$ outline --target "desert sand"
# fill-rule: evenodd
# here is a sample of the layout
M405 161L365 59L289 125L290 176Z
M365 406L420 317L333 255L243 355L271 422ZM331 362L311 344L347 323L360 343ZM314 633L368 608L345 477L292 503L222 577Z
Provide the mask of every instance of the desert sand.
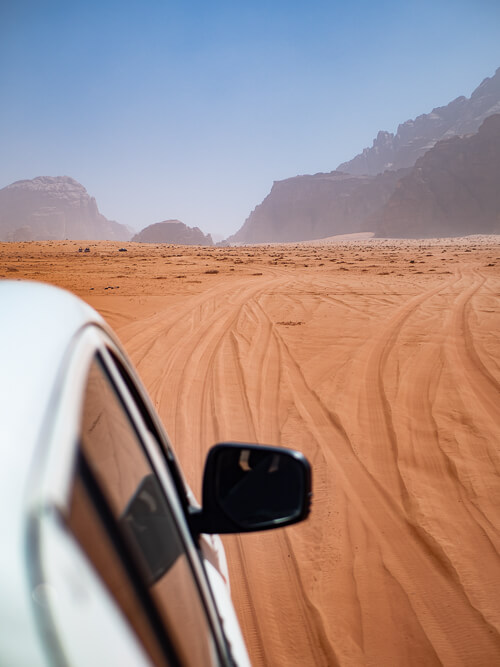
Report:
M491 665L500 663L500 342L500 237L471 237L464 239L409 241L339 239L324 243L215 248L130 244L99 242L57 242L0 244L0 277L41 280L68 288L99 310L115 330L137 368L168 431L190 484L199 496L204 454L215 441L240 440L289 446L304 451L313 466L314 501L309 521L283 530L224 538L230 564L233 597L254 665Z

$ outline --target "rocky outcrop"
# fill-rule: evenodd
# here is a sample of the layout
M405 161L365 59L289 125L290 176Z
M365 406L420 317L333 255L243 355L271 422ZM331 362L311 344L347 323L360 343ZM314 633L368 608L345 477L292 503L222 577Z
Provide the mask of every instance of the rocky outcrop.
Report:
M214 244L210 235L206 235L197 227L192 228L177 220L168 220L150 225L134 236L131 241L137 242L160 243L183 245L199 245L210 246Z
M339 234L370 230L371 218L380 207L384 205L393 191L396 183L405 174L404 170L400 172L389 172L376 176L353 176L338 171L300 176L275 182L270 193L261 204L257 206L237 233L227 240L231 243L289 242L323 238Z
M445 160L446 151L454 151L450 143L445 150L436 142L476 132L486 118L500 111L500 67L493 77L485 79L472 94L470 98L460 97L449 104L401 124L396 134L380 131L372 145L350 161L340 165L337 170L329 173L301 176L275 182L269 195L252 212L238 232L227 240L232 243L282 242L317 239L339 234L378 230L380 234L428 234L439 216L434 208L444 195L446 188L444 175L436 169L426 174L426 184L415 185L423 172L412 172L413 165L431 150L430 162L423 163L425 171L434 159ZM391 210L403 210L405 206L397 199L407 192L407 198L416 197L419 187L424 198L419 209L419 231L399 226ZM448 185L458 202L465 200L468 184L464 182L458 195L458 183ZM484 209L477 219L478 228L490 228L492 217ZM475 209L470 199L458 219L464 220L474 210L487 207L479 202ZM431 204L431 172L440 180L436 185L436 200ZM426 205L429 214L429 232L423 224ZM493 176L482 173L486 189ZM475 192L481 187L476 173L473 187ZM415 215L419 205L416 201L411 205ZM458 172L452 177L453 170L450 166L450 179L458 179ZM462 178L468 178L465 173L467 166L464 162ZM453 206L442 204L451 213ZM443 213L441 218L442 223L448 214ZM436 146L437 153L431 151Z
M377 216L377 236L396 238L418 238L459 236L474 234L500 234L500 113L486 119L477 133L466 137L454 137L438 143L418 160L412 171L399 181L394 192Z
M470 98L459 97L445 106L434 108L431 113L421 115L400 125L395 135L384 131L379 132L371 148L365 148L363 152L349 161L339 165L338 170L353 174L376 174L389 169L393 170L414 165L416 161L438 141L457 135L463 135L476 132L485 118L500 111L500 67L492 78L487 78L475 89Z
M42 176L31 180L18 181L0 190L0 240L11 241L74 239L116 240L125 241L130 239L132 233L129 228L114 221L109 220L99 212L95 199L89 195L82 185L68 176L56 177Z

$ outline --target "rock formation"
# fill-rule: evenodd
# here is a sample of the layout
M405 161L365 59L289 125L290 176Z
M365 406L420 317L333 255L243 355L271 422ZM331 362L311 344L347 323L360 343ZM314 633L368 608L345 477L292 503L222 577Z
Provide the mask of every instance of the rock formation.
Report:
M288 242L323 238L337 234L370 230L367 225L374 213L386 202L393 191L395 185L405 172L389 172L376 176L353 176L337 171L312 175L298 176L274 183L270 193L261 204L257 206L237 233L227 240L232 243Z
M95 199L89 195L82 185L68 176L56 177L43 176L30 180L18 181L0 190L0 240L7 241L52 240L64 239L129 240L132 234L129 228L116 222L109 220L99 212Z
M210 235L204 235L202 231L197 227L192 228L177 220L168 220L157 223L148 226L131 239L135 242L162 243L181 245L199 245L210 246L214 244Z
M269 195L252 212L238 232L227 240L233 243L283 242L314 239L360 231L375 231L378 225L387 233L420 233L397 225L390 207L397 208L396 203L410 185L401 186L400 194L389 200L401 178L408 173L419 159L435 146L438 141L477 132L484 119L500 111L500 67L493 77L485 79L472 94L470 98L460 97L449 104L401 124L395 135L388 132L379 132L372 146L350 161L339 165L338 170L329 173L295 177L275 182ZM421 232L431 234L432 221L438 219L437 212L433 212L426 232L423 225L424 205L422 203L420 222ZM412 183L411 190L416 197L418 176L414 174L404 183ZM441 147L430 159L445 159L444 152L453 149ZM425 200L430 207L432 183L427 179ZM442 174L435 188L443 194L445 187ZM489 228L485 221L492 219L484 211L478 219ZM462 201L468 185L464 184L457 201ZM380 210L389 217L384 225ZM493 176L482 174L489 184ZM403 211L403 205L400 201L398 210ZM417 211L417 203L413 202L413 210ZM448 188L459 187L456 183ZM433 207L439 198L437 194ZM479 181L474 187L479 188Z
M494 76L486 79L475 89L470 98L459 97L445 106L434 108L431 113L421 115L413 120L408 120L399 126L396 134L380 131L375 139L371 148L366 148L350 161L340 164L338 169L351 174L376 174L389 169L396 170L403 167L413 166L418 159L438 141L457 135L463 135L476 132L485 118L500 111L500 68L498 68Z
M395 191L376 217L377 236L396 238L415 238L457 236L475 234L500 234L500 113L486 119L477 133L464 137L455 137L439 142L419 160L409 174L402 178L396 186Z

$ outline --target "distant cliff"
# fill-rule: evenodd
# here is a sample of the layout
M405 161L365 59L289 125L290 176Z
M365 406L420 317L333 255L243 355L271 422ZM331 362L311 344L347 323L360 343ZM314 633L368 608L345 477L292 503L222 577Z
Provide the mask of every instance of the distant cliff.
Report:
M376 176L354 176L335 171L330 173L300 176L275 182L269 195L252 212L241 229L227 240L231 243L287 242L324 238L330 236L350 232L365 231L370 229L367 225L374 213L386 202L393 191L396 183L405 172L389 172Z
M183 245L199 245L210 246L214 244L210 235L206 235L197 227L192 228L177 220L168 220L162 222L151 224L133 237L132 241L137 242L160 243Z
M411 172L399 181L392 195L376 217L377 236L396 238L417 238L482 234L500 234L500 113L486 119L477 133L466 137L454 137L440 142L419 159Z
M379 132L372 146L351 160L340 165L337 170L324 174L298 176L274 183L270 193L252 212L238 232L227 240L233 243L283 242L314 239L359 231L376 231L378 224L382 230L383 218L380 211L389 216L383 228L388 235L399 228L388 207L396 205L397 198L390 199L402 177L408 177L413 184L418 177L408 175L415 163L440 141L477 132L484 119L500 111L500 67L492 78L487 78L475 89L470 98L460 97L449 104L401 124L395 135L388 132ZM407 228L407 233L412 235L419 232ZM468 186L464 181L461 198ZM438 219L434 212L429 224ZM435 186L441 191L444 186L441 182ZM432 190L432 184L428 180L427 187ZM415 195L417 191L416 186L412 186ZM427 192L427 206L430 200Z
M498 68L494 76L486 79L475 89L470 98L460 96L445 106L435 108L430 113L421 115L398 126L396 134L380 131L375 139L371 148L366 148L353 159L338 166L338 170L353 174L376 174L389 169L396 170L403 167L413 166L417 160L438 141L457 135L463 135L476 132L485 118L496 113L500 113L500 68Z
M7 241L50 240L64 239L129 240L133 233L126 226L109 220L99 212L95 199L89 195L82 185L68 176L54 177L42 176L31 180L18 181L0 190L0 240Z

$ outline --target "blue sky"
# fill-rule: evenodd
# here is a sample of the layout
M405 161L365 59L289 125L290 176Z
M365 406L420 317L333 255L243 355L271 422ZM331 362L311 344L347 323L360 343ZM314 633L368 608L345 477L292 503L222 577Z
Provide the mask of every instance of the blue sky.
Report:
M350 3L288 0L216 1L178 0L0 0L0 186L40 175L69 175L81 182L96 199L102 214L137 229L170 217L225 236L235 232L256 205L267 195L274 181L299 174L330 171L371 144L378 130L396 131L398 124L470 92L487 76L492 76L500 63L500 3L496 0L354 1Z

